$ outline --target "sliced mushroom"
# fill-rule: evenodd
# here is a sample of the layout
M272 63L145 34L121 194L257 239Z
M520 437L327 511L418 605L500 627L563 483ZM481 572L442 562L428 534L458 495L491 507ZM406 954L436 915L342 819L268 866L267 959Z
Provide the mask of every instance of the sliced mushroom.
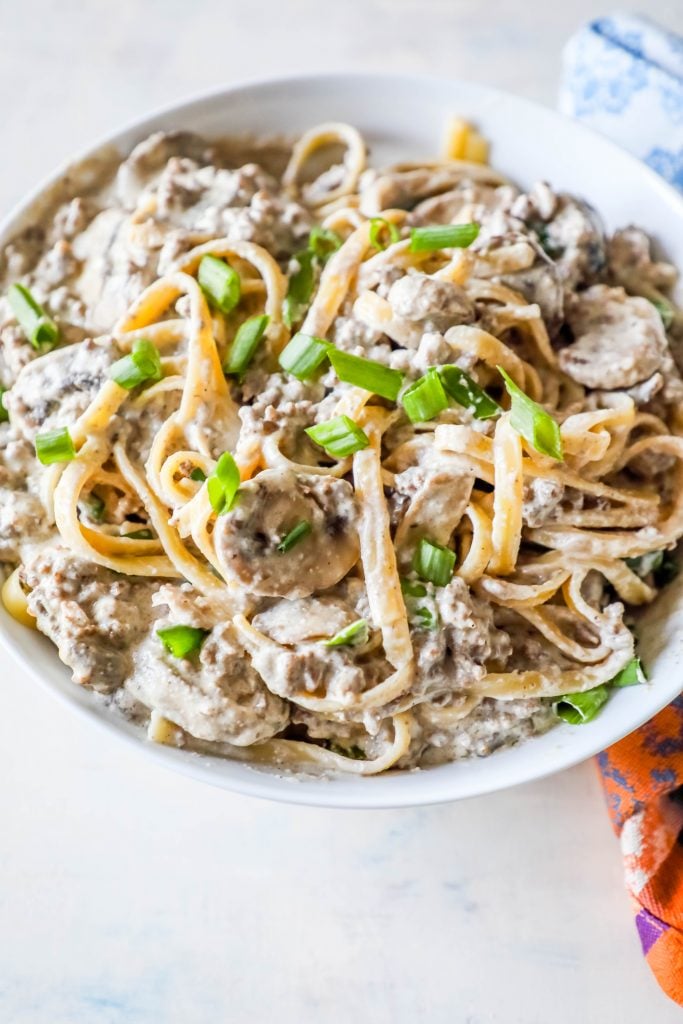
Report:
M348 573L359 558L359 544L356 527L358 509L351 485L342 480L320 475L298 475L290 469L265 470L241 487L236 505L230 512L218 518L215 529L215 545L220 567L227 579L237 582L254 595L301 598L334 585ZM278 547L290 531L301 522L310 524L310 532L287 551L281 552Z

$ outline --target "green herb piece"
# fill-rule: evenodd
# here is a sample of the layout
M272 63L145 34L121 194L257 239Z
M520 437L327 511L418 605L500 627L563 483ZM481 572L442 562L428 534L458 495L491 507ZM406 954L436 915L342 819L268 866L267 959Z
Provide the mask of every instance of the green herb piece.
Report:
M4 396L7 390L4 387L0 387L0 422L9 422L9 413L4 403Z
M455 564L455 553L450 549L434 543L423 537L419 543L413 559L413 568L422 579L432 582L436 586L441 587L447 585L452 577Z
M392 401L396 401L404 380L404 375L399 371L386 366L379 362L350 354L329 346L327 355L337 375L341 381L357 386Z
M104 516L105 506L103 499L93 492L92 492L81 502L90 519L95 522L101 522Z
M164 646L174 658L184 658L197 652L201 647L209 631L200 628L183 625L176 625L159 629L156 631Z
M189 475L191 480L198 482L204 482L207 478L205 472L199 467L194 467Z
M163 373L158 349L149 341L145 339L137 339L134 343L130 353L113 363L109 370L109 376L121 387L130 390L143 383L161 380Z
M549 413L525 394L499 365L498 369L505 381L506 389L512 400L510 421L513 428L538 451L559 461L563 461L563 450L559 425Z
M283 306L283 318L286 325L290 328L301 320L312 296L315 284L314 253L310 250L304 250L293 255L299 269L289 278L288 289Z
M309 248L313 254L320 262L324 264L334 252L338 250L343 243L343 239L336 231L317 226L311 230L309 241Z
M348 416L343 415L305 429L306 434L317 444L324 448L327 453L334 457L342 458L368 447L370 443L366 433L352 420Z
M411 229L411 240L410 251L415 252L434 251L446 248L466 248L479 236L480 226L476 223L466 223L468 224L424 226Z
M215 469L207 479L206 484L209 500L214 511L219 515L227 513L233 505L241 481L239 469L233 457L228 451L219 456Z
M620 688L643 684L647 681L647 677L643 668L640 658L634 657L611 681L612 686Z
M45 351L52 349L59 341L59 329L54 321L34 298L26 287L20 284L13 284L9 289L7 297L14 314L25 335L35 349Z
M595 718L609 698L609 686L602 684L583 692L567 694L558 698L552 702L553 709L556 715L563 721L573 725L585 724Z
M400 240L400 232L396 224L392 223L381 217L372 217L370 221L369 239L372 246L381 251L385 250L390 244L394 244ZM388 233L389 237L388 241L383 243L381 239L383 233Z
M154 533L149 528L142 528L122 535L124 538L138 540L154 540Z
M210 305L226 314L232 311L239 302L241 295L241 283L239 275L226 261L212 255L206 255L200 260L198 274L198 282Z
M417 598L425 597L427 594L427 588L422 584L404 577L400 578L400 585L402 593L404 597Z
M329 742L328 749L332 752L344 757L355 760L366 760L367 756L363 750L358 745L353 745L347 748L340 745L334 742Z
M439 372L433 368L409 387L401 396L401 402L408 417L413 422L421 422L433 419L448 407L448 398L443 386Z
M310 522L306 521L301 521L292 528L283 538L277 546L277 551L283 554L288 552L307 536L312 532L312 526Z
M44 465L72 461L76 456L76 451L71 437L68 428L59 428L36 435L35 440L35 450L39 461Z
M297 333L291 339L279 356L279 364L282 369L303 381L310 378L316 372L328 355L329 343L319 338L301 333Z
M499 404L464 371L455 365L446 365L439 368L439 375L445 391L460 405L470 410L475 418L483 420L499 415L501 411Z
M225 374L243 374L252 360L265 331L270 318L267 314L253 316L240 325L230 349L227 362L224 368Z
M659 313L666 331L670 328L674 321L675 317L675 308L668 300L652 299L651 301Z
M370 634L369 625L365 619L360 619L341 630L328 640L324 641L324 645L328 647L345 646L361 646L367 642Z

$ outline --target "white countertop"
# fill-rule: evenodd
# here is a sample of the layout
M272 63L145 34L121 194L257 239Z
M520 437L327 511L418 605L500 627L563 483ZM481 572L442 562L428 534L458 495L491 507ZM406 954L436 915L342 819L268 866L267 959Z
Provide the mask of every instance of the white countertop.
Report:
M681 1014L659 991L641 957L622 882L619 850L607 820L593 764L493 797L443 807L392 812L337 812L270 805L210 789L151 765L134 751L86 725L1 656L3 695L0 740L0 1022L18 1024L249 1024L260 1021L395 1024L574 1024L578 1021L669 1023ZM276 0L247 4L226 0L116 0L26 0L0 6L0 91L3 129L0 168L0 210L4 210L57 163L132 116L203 89L246 77L307 70L368 69L430 71L486 81L553 104L562 42L581 20L597 13L592 0L555 4L534 0L348 0ZM647 13L683 30L680 0L649 0Z

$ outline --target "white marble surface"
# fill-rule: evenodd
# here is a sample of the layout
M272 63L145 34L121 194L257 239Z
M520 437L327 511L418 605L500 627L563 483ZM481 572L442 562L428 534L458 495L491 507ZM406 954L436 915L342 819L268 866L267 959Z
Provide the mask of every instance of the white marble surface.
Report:
M660 994L641 958L622 884L620 862L592 764L504 794L448 807L371 814L270 806L207 788L162 771L83 723L3 660L0 734L0 1021L10 1024L251 1024L256 1021L464 1024L575 1024L576 1020L673 1023L681 1013ZM399 0L295 0L240 4L230 0L81 2L77 0L0 2L0 94L2 134L0 206L3 210L59 161L136 114L198 90L245 77L304 70L364 68L421 70L472 77L553 103L561 43L582 19L598 12L592 0L557 5L535 0ZM648 13L683 29L680 0L649 0Z

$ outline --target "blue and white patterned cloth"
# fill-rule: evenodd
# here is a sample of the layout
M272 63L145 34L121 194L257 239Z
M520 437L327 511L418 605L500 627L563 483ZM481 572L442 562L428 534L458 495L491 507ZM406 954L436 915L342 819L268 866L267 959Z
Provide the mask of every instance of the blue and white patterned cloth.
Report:
M654 24L646 18L626 13L615 14L592 21L576 33L566 46L563 57L563 75L559 101L560 110L587 123L639 157L670 182L683 190L683 38Z

